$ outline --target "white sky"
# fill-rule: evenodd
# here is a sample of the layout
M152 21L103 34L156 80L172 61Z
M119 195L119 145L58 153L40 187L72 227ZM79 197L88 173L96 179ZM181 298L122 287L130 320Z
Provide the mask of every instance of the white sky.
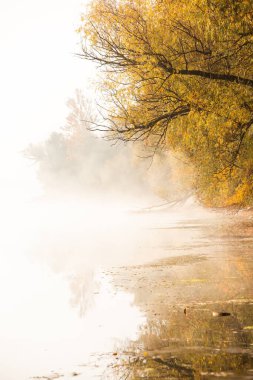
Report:
M19 178L24 178L22 170L25 164L19 152L25 148L28 143L42 140L48 137L51 131L56 130L63 125L67 112L65 104L68 98L72 97L76 88L80 88L84 90L90 87L88 78L91 73L91 66L84 61L74 56L78 49L79 36L75 31L78 25L85 0L0 0L0 50L1 54L0 87L0 173L1 183L5 183L6 179L14 182Z

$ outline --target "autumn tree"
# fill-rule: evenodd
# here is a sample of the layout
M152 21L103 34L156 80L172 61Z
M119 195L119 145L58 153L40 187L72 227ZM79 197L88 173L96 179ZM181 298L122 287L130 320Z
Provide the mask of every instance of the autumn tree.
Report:
M234 0L230 2L223 0L96 0L91 3L86 15L83 16L79 31L82 37L83 52L82 57L97 63L104 75L100 87L107 102L103 121L94 125L94 129L106 131L109 138L119 140L144 141L146 148L155 151L164 147L184 154L189 163L195 165L196 173L194 186L199 197L205 204L218 206L238 204L243 205L251 203L253 194L253 149L252 138L253 104L252 98L253 88L253 23L252 0Z

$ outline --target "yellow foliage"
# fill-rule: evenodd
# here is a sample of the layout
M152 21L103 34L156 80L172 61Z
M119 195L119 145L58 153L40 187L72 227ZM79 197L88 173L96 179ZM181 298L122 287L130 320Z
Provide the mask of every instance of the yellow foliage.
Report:
M79 31L83 37L84 57L102 65L104 76L100 86L108 105L106 118L112 138L124 140L145 140L148 147L159 148L180 152L195 169L196 174L193 186L201 200L208 206L243 205L251 203L253 198L252 187L249 182L253 171L253 147L251 129L253 121L253 25L252 0L236 0L232 2L220 0L96 0L90 4L87 14L82 17Z

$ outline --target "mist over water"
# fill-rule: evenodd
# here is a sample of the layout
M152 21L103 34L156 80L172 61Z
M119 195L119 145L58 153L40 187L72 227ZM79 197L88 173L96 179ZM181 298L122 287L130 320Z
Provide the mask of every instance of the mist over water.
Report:
M200 338L195 330L182 319L185 310L197 308L196 324L205 332L212 310L223 301L226 309L230 304L239 309L236 327L242 319L245 327L250 329L249 313L251 301L249 276L251 272L250 259L251 240L247 240L252 226L243 227L240 220L239 227L244 232L234 237L226 232L232 222L228 216L201 207L182 185L173 182L165 155L153 159L153 166L137 157L134 147L114 146L80 126L82 132L74 130L69 135L61 130L52 134L43 142L30 145L26 153L31 160L21 160L19 175L8 182L3 180L1 201L0 282L1 313L0 320L0 376L7 380L14 380L72 378L76 376L82 380L104 379L121 380L125 370L133 380L136 365L141 363L140 373L142 377L151 370L156 372L158 378L164 371L156 366L156 354L159 353L159 360L164 360L164 348L178 350L178 360L184 360L184 346L196 347L197 351L206 344L220 350L221 339L217 342L203 333ZM223 329L230 336L227 340L240 356L241 341L232 339L229 325ZM247 251L242 261L237 264L235 245ZM157 196L161 193L172 195L171 203ZM176 335L164 326L174 326L181 332ZM226 363L231 359L224 352L224 372L228 368ZM226 289L227 279L232 282L231 291ZM248 350L251 340L243 335ZM243 281L236 280L242 268ZM215 361L211 370L217 373ZM251 359L247 356L247 369ZM206 372L201 367L197 373ZM143 359L143 351L149 359Z
M250 352L252 281L252 244L250 219L233 221L233 217L202 209L192 197L173 206L144 190L143 183L139 184L143 197L120 191L101 191L95 187L82 196L59 191L48 195L36 182L29 182L27 190L15 197L20 188L14 187L1 199L0 286L1 311L0 338L1 377L8 380L48 379L52 380L62 377L70 380L75 376L83 380L108 379L120 380L126 371L132 380L136 369L142 376L152 370L158 378L164 374L164 368L157 367L157 360L171 364L171 355L184 363L192 360L195 372L220 374L218 368L223 368L224 373L229 370L229 363L233 361L231 348L239 360L243 354L246 365L234 364L246 376L251 365ZM227 311L233 316L217 330L212 312ZM206 350L202 357L203 346L214 352L210 372L205 366ZM198 369L199 354L204 366ZM226 334L226 339L219 336L221 330ZM222 351L218 364L217 349ZM188 358L189 350L194 350Z
M97 193L81 198L68 195L51 198L42 196L37 185L34 189L34 196L28 200L26 194L15 198L18 188L7 191L1 202L1 262L0 273L1 321L0 329L1 345L0 353L2 365L0 371L2 377L9 380L24 379L49 373L53 371L64 371L65 375L70 374L74 366L81 363L94 352L113 351L116 340L136 339L139 326L145 322L145 315L134 303L134 295L126 291L115 291L111 283L110 275L103 275L105 269L145 263L168 255L164 248L165 242L158 231L161 226L174 225L177 220L194 216L199 219L200 212L197 206L187 209L155 214L141 210L159 200L155 197L151 199L116 198ZM85 378L93 379L88 370ZM185 234L184 239L193 238ZM178 239L174 233L173 239Z
M29 0L10 0L4 4L0 17L2 62L1 83L0 220L0 380L72 380L122 380L179 378L208 380L213 378L250 379L253 373L253 259L253 230L252 211L232 215L204 209L192 196L195 173L191 165L186 165L180 152L156 151L155 155L145 143L129 144L107 141L110 135L90 130L102 116L93 98L101 98L91 81L98 76L95 66L76 57L82 51L76 30L80 24L80 14L88 0L63 0L36 2Z

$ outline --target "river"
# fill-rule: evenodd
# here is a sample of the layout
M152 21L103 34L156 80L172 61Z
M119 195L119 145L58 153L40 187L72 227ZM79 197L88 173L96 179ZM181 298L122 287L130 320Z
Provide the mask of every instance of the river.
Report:
M116 204L109 205L81 203L68 200L54 202L38 201L24 204L2 203L1 208L2 235L1 242L0 293L1 306L0 325L0 378L6 380L49 379L109 379L113 380L160 379L208 379L224 377L228 379L252 379L253 374L253 221L250 214L223 214L215 212L207 212L196 206L184 206L180 209L172 208L157 210L123 209Z

